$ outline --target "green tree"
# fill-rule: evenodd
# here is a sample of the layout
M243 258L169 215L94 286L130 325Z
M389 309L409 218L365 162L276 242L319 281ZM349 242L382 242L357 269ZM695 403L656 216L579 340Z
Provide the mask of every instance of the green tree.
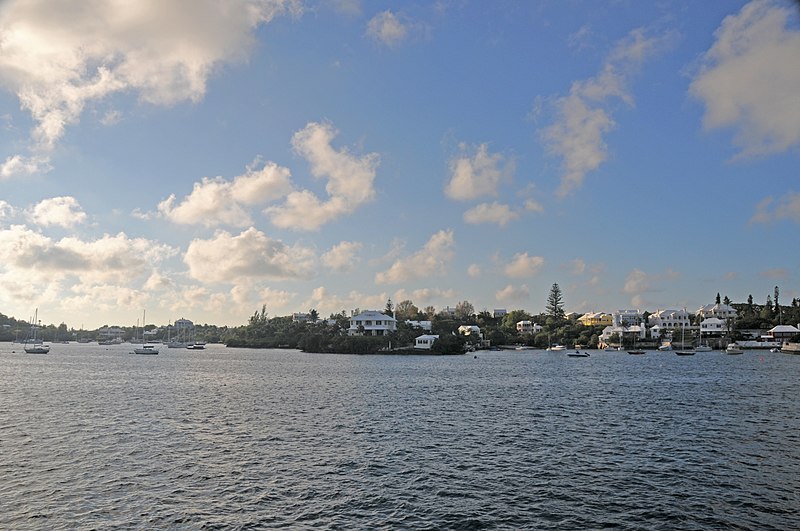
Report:
M390 298L387 301L386 306L383 313L388 316L392 316L394 312L394 309L393 304Z
M474 306L468 301L463 301L456 304L455 311L456 318L464 320L470 319L474 316L475 312Z
M720 295L719 291L716 295L715 303L718 304L720 304L721 300L720 299Z
M553 318L557 322L564 319L565 313L563 307L563 302L562 293L558 283L554 283L551 288L547 301L546 309L549 316Z
M411 300L403 300L397 304L395 308L396 315L397 321L414 320L417 316L419 310L413 303Z

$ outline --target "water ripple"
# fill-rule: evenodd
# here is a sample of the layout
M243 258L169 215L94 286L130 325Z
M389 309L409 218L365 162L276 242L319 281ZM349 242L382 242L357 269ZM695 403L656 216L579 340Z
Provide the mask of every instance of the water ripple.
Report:
M604 352L577 361L545 352L511 352L454 358L308 355L291 351L255 351L212 348L200 352L164 349L158 357L131 357L126 350L55 344L49 356L31 357L0 344L0 507L0 529L251 529L255 528L408 529L800 529L800 409L796 397L800 357L761 353L732 358L714 352L687 359L653 353L639 358Z

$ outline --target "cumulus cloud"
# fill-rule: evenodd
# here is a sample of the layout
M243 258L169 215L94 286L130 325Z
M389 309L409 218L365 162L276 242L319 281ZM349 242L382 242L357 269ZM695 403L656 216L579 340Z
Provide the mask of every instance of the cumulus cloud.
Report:
M212 239L195 239L190 242L183 260L189 268L189 276L200 281L215 283L237 283L241 279L260 278L281 280L303 278L309 278L313 275L314 253L310 249L299 246L289 246L278 240L270 238L262 232L252 227L235 236L225 231L218 231Z
M476 264L472 264L468 267L467 271L468 275L472 278L476 278L480 277L482 271L481 270L480 266Z
M430 277L436 275L441 275L445 273L447 267L454 257L455 240L452 230L441 230L433 235L421 250L409 256L397 259L387 271L377 273L374 280L378 284L389 284L402 282L413 279Z
M167 246L141 238L129 238L123 232L113 236L105 235L96 240L88 241L72 237L55 240L21 225L13 225L7 229L0 231L0 248L8 250L2 264L8 272L19 271L25 273L42 275L48 278L63 278L70 275L79 277L83 282L124 281L146 273L152 265L160 262L165 258L175 254L175 250Z
M511 302L518 303L523 302L529 299L530 295L529 289L527 285L523 285L518 287L509 284L504 288L495 293L495 297L498 302L513 303Z
M706 107L703 123L706 129L733 127L736 131L734 142L744 156L759 155L784 151L800 143L800 70L797 66L797 59L800 55L800 31L788 27L788 18L794 15L789 5L766 0L756 0L744 6L738 14L727 16L715 33L716 40L704 57L702 67L690 85L690 93L704 103Z
M68 196L62 196L43 200L31 208L27 213L29 218L38 225L45 226L58 226L69 228L84 222L88 216L82 210L78 202L74 197Z
M15 208L7 202L3 200L0 200L0 220L12 217L15 213Z
M231 181L227 181L221 177L211 178L203 178L201 182L195 183L191 194L176 205L176 196L172 194L158 205L158 210L166 219L181 224L201 224L208 227L227 225L243 227L253 224L247 207L276 200L288 194L293 188L291 183L289 170L271 162L266 164L259 170L249 167L246 173L236 177Z
M776 221L787 220L800 224L800 193L794 192L790 192L777 199L771 196L765 198L759 202L753 215L750 220L751 223L767 223Z
M539 256L529 256L527 252L523 253L517 253L511 261L505 266L504 271L507 276L515 278L523 278L533 276L537 274L544 264L544 258Z
M631 271L627 276L624 283L622 291L631 296L632 305L639 306L647 305L644 297L645 293L663 291L662 282L673 280L679 275L674 271L668 269L665 273L649 274L637 268Z
M408 36L409 30L408 25L401 21L399 17L388 10L378 14L369 21L367 27L367 35L373 39L389 47L394 47L400 44Z
M27 157L19 155L13 155L8 157L0 166L0 178L8 178L18 176L25 176L40 173L48 173L52 168L49 162L49 158L43 156Z
M510 179L514 169L513 162L507 161L503 155L498 153L489 153L487 143L479 145L472 155L465 144L460 145L461 153L449 162L450 178L445 188L446 197L456 200L472 200L488 196L496 196L499 185L503 182Z
M316 230L324 224L344 215L350 214L361 205L373 199L375 195L374 182L380 159L376 152L361 156L352 155L347 149L336 150L331 144L338 133L331 124L311 122L293 136L292 143L296 152L310 163L311 172L314 177L328 179L326 188L329 198L323 201L309 190L294 191L288 195L284 204L268 208L264 211L269 215L272 223L279 227L300 230Z
M355 242L343 241L333 247L321 256L321 260L323 265L336 272L347 272L353 270L358 261L357 253L363 245L359 242Z
M145 102L166 106L183 100L198 101L205 93L207 80L219 64L244 59L252 46L256 27L287 11L299 12L299 2L295 0L233 0L222 3L215 0L184 0L165 2L158 0L139 0L134 6L122 7L114 0L67 0L56 3L24 0L6 0L0 13L0 85L16 94L23 109L29 111L35 123L32 135L37 149L51 149L64 133L66 127L78 121L86 104L122 91L135 93Z
M464 221L471 224L484 224L489 223L498 225L504 227L511 221L519 218L519 213L515 211L508 205L496 202L479 204L465 212L463 216Z
M550 154L562 159L561 182L556 194L563 198L582 186L586 174L598 168L608 158L608 149L603 137L616 126L610 106L615 99L632 106L634 101L628 89L631 77L642 63L661 49L673 39L671 35L647 37L642 29L636 29L617 44L596 76L573 82L568 95L557 98L554 103L557 120L540 132Z

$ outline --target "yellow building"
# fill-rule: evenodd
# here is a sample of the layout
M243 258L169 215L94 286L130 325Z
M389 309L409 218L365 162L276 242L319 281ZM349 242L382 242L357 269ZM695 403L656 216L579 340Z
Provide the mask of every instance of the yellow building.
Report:
M579 318L578 321L585 326L610 326L613 324L612 315L602 312L591 312L593 313L588 313Z

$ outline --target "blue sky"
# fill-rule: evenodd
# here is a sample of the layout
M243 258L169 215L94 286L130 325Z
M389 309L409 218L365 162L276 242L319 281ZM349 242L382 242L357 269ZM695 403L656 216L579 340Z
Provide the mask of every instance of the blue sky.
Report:
M270 316L317 309L323 316L343 310L383 308L388 298L440 309L467 299L479 310L501 308L543 312L551 284L561 284L567 312L696 308L721 295L762 302L780 285L782 304L799 295L800 144L800 9L786 0L742 2L450 1L418 2L263 0L139 1L135 9L110 0L59 2L8 0L0 10L0 312L25 319L38 307L41 320L77 327L135 323L145 308L149 323L165 324L183 316L201 323L240 325L264 303Z

